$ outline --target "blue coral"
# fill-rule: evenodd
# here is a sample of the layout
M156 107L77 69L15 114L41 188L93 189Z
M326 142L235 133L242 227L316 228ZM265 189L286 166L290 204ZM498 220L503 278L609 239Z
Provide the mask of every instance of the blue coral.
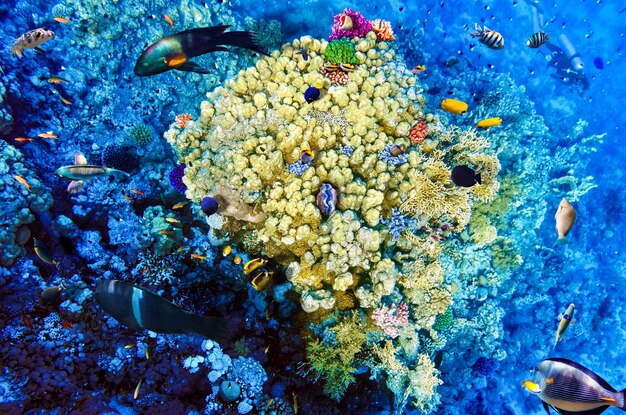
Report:
M310 163L304 163L300 160L297 160L297 161L293 163L288 166L288 171L298 176L300 176L310 167Z
M103 165L130 173L136 170L139 166L139 158L133 153L131 148L129 147L114 143L108 143L101 152L101 161Z
M397 241L401 235L404 230L411 231L415 230L417 226L418 222L416 218L408 216L401 212L399 209L393 208L392 211L392 217L389 219L381 219L381 223L386 226L387 226L392 236L393 241Z
M394 144L387 144L384 150L379 151L378 156L380 160L384 162L393 167L394 167L407 162L408 157L406 153L398 154L400 155L394 156L391 152L391 150L394 146Z

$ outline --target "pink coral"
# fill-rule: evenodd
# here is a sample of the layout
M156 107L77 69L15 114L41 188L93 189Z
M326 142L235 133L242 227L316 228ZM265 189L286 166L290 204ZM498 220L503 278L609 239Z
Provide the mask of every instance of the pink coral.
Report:
M390 308L383 306L379 309L373 311L372 317L377 325L388 335L393 339L398 337L400 328L408 324L408 307L406 303L401 303L397 308L395 304L392 304Z
M340 70L336 71L328 71L323 67L320 72L328 78L330 79L332 85L345 85L349 82L349 77L348 73Z
M426 121L421 118L412 128L410 131L409 138L412 145L421 144L424 140L428 133Z
M332 32L328 40L331 41L340 39L343 37L347 37L351 39L357 37L364 38L366 34L372 30L372 25L370 21L366 20L362 14L346 8L343 13L335 16L333 19L334 23L332 28ZM340 28L340 20L342 14L344 14L350 17L352 21L352 28L348 30L344 30Z

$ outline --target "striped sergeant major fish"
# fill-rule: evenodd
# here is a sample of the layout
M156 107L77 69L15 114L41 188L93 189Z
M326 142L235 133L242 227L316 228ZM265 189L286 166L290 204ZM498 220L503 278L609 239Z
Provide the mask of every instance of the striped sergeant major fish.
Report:
M573 361L563 358L549 358L542 361L536 366L534 381L526 380L521 383L524 388L541 399L545 410L549 415L551 407L561 415L598 415L605 411L610 405L626 411L625 394L626 390L618 391L601 377L587 368Z
M157 333L195 333L218 342L224 341L228 330L228 323L224 318L202 316L190 313L160 296L144 288L120 280L100 280L97 285L94 297L102 309L131 330L137 330L147 329Z
M482 27L476 23L475 28L476 32L470 34L470 36L479 38L478 40L485 45L491 49L499 50L504 48L504 38L500 33L490 29L486 26Z
M530 48L537 48L544 44L544 43L550 39L549 34L544 32L537 32L530 36L526 43L526 46Z

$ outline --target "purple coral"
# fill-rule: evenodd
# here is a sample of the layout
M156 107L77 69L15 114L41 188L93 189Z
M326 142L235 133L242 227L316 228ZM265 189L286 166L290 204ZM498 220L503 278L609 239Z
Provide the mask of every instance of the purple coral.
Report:
M311 163L304 163L300 160L297 160L297 161L293 163L288 166L288 171L298 176L302 175L309 167Z
M364 38L366 34L372 30L372 26L371 22L364 18L362 14L351 9L345 9L342 14L335 15L333 19L334 25L333 23L332 32L328 40L331 41L340 39L343 37L347 37L351 39L357 37ZM352 28L348 30L340 29L340 18L344 14L350 17L352 21Z
M381 223L389 228L389 232L391 233L393 241L397 241L400 237L403 230L412 231L417 225L417 219L404 214L399 210L393 207L392 212L392 217L389 219L381 219Z
M172 170L170 171L169 176L169 181L171 186L181 194L185 194L187 187L183 181L184 173L185 167L186 169L186 164L182 163L184 164L180 164Z
M377 325L389 336L393 339L399 336L399 329L407 325L408 323L408 307L406 303L401 303L397 308L395 304L393 304L389 308L383 305L381 308L373 311L372 317Z

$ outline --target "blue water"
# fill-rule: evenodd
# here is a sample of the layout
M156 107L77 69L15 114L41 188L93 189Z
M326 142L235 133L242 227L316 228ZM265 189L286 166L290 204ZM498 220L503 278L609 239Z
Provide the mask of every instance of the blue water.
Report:
M540 399L519 386L539 361L549 356L569 358L594 371L619 391L626 386L622 320L625 263L624 203L623 99L626 85L624 4L617 1L534 2L529 1L323 2L180 2L124 0L115 3L65 0L58 3L9 1L0 4L0 147L1 203L0 212L0 414L139 413L381 414L385 413L482 414L544 414ZM174 149L163 136L174 129L177 115L188 113L197 121L208 94L263 58L241 49L214 53L193 59L211 73L202 75L173 70L153 77L137 77L132 70L142 50L160 38L186 29L224 24L259 33L262 46L271 53L304 35L327 40L334 16L346 8L357 10L369 19L389 19L397 39L389 44L409 70L419 63L428 68L416 78L426 97L425 113L435 114L443 125L469 129L486 116L503 116L503 124L479 134L491 139L502 167L497 180L514 184L515 192L502 191L483 208L502 239L480 248L468 243L469 227L446 242L441 261L446 272L441 286L452 294L452 325L439 333L440 344L421 326L417 349L396 355L403 367L414 370L418 352L440 361L434 374L443 382L429 395L398 403L408 385L395 385L366 365L352 369L353 381L339 400L331 398L323 378L308 366L306 348L315 338L336 346L330 329L346 311L308 315L300 310L300 295L285 280L285 264L280 252L264 252L240 228L212 231L200 209L199 196L179 210L173 206L188 199L170 186L169 172L181 162L182 149ZM150 289L192 313L224 317L231 326L231 337L219 346L195 334L164 334L128 329L104 312L92 295L99 280L119 279ZM564 51L564 36L584 63L576 83L546 61L547 46L531 50L524 45L540 20L554 45ZM112 175L85 182L83 191L73 195L54 173L60 166L73 164L77 150L91 163L129 171L130 178ZM268 270L283 279L268 290L254 291L242 271L243 264L261 254L269 258ZM53 29L56 37L42 44L43 54L25 49L23 59L9 53L19 35L41 26ZM556 244L555 213L563 196L571 201L578 215L566 244ZM492 51L469 36L477 22L503 34L506 48ZM385 345L366 311L359 309L370 336L356 358L374 357L373 344ZM575 321L553 349L559 317L571 302L576 304ZM440 109L440 100L451 97L469 103L469 113L455 116ZM226 379L241 385L242 393L230 404L217 391ZM41 291L64 284L57 300L42 305ZM46 264L34 250L35 239L43 242L56 264ZM498 267L496 251L518 262L515 267ZM148 144L138 145L136 126L143 126ZM55 15L71 18L66 24L52 20ZM174 20L172 29L162 16L165 12ZM52 76L64 77L66 82L50 83ZM398 301L392 295L375 306ZM225 257L224 246L231 246L234 252ZM57 138L38 137L50 130ZM22 177L31 189L14 178Z

